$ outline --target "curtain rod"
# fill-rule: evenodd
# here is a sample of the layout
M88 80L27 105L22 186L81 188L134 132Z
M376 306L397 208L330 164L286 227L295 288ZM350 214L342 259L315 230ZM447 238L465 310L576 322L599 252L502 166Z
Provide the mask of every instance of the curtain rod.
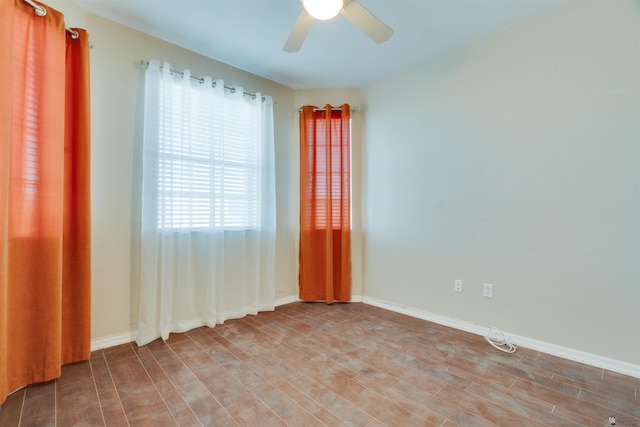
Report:
M191 76L190 75L190 79L197 81L203 84L205 80L203 77ZM170 68L170 73L174 75L178 75L184 77L184 73ZM257 94L243 91L243 95L252 97L253 99L257 99ZM227 86L225 84L224 89L228 90L232 93L236 93L236 88ZM144 60L140 60L140 64L147 68L148 68L149 62ZM260 98L263 102L267 99L264 96ZM215 81L212 82L212 87L215 87L216 85ZM163 66L160 64L160 68L162 71Z
M350 110L350 112L354 113L358 113L360 112L360 108L358 107L351 107ZM313 112L322 111L326 111L326 108L314 108ZM332 107L331 110L334 111L341 111L341 108L339 107ZM302 107L300 107L295 110L298 112L302 112Z
M22 0L34 8L36 14L41 17L46 16L47 12L47 10L44 6L37 4L31 0ZM65 26L65 30L70 33L73 39L77 39L79 37L79 33L76 31L70 28Z

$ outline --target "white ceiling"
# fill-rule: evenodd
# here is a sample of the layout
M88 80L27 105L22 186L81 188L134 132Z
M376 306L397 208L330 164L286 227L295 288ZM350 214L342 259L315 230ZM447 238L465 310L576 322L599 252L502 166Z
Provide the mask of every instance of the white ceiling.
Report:
M392 28L395 32L387 42L377 45L341 15L329 21L315 21L300 51L296 53L284 53L282 48L302 9L301 0L75 0L85 10L228 64L293 88L355 87L368 84L440 54L462 46L515 23L559 5L568 0L358 0L361 4ZM170 61L172 58L157 58Z

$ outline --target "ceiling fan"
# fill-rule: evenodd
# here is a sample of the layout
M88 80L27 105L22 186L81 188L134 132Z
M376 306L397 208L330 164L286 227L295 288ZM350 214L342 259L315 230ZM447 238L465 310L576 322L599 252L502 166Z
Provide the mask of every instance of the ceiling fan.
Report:
M333 18L340 13L369 37L379 44L390 38L394 31L355 0L302 0L303 5L303 9L290 34L283 48L284 52L295 52L299 51L309 30L315 19L326 20Z

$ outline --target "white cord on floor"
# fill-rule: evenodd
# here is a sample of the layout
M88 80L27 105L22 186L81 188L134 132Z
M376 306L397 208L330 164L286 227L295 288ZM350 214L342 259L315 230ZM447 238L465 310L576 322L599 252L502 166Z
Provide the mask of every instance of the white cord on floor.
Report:
M485 339L494 347L499 350L508 353L514 353L517 348L517 344L511 338L507 336L494 326L490 326L488 330L484 335Z

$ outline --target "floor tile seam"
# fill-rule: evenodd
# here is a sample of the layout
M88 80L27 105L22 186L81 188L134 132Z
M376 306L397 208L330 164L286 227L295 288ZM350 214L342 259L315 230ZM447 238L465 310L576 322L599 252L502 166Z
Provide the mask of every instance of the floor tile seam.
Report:
M467 386L463 391L464 391L496 407L500 408L508 413L511 413L532 421L536 423L540 423L536 419L532 418L526 413L512 409L492 400L479 395L475 393L466 391ZM495 425L493 421L484 417L481 413L472 413L454 403L442 398L438 396L436 396L448 402L457 408L467 413L474 417L479 417L488 422ZM448 384L452 387L456 387L454 386Z
M297 318L288 313L281 313L297 323L301 323L307 326L314 328L318 328L322 329L322 326L318 326L313 324ZM347 322L351 323L355 320L346 318L339 322L335 322L331 319L333 323L343 323ZM289 326L284 322L276 320L277 322L286 327L295 331L293 332L301 333L294 329ZM324 320L321 316L317 316L319 324L324 325L323 320Z
M54 398L54 402L53 406L54 414L54 427L57 427L57 419L58 393L58 384L57 379L54 383L54 391L55 389Z
M380 394L377 390L367 387L359 393L352 397L348 402L352 402L356 398L368 390L372 393L376 394L379 397L386 400L390 400L384 395ZM413 410L395 401L390 402L394 405L396 405L410 413L414 414L419 417L428 422L428 420L420 415L415 413ZM369 413L365 410L359 406L354 404L354 406L358 407L363 412L374 418L378 418L374 415ZM381 422L383 420L377 419Z
M138 353L135 353L138 363L147 375L147 377L153 386L161 400L171 417L176 423L176 425L180 426L180 423L171 409L164 396L165 395L159 391L158 386L142 361L142 359ZM184 401L182 394L178 390L171 380L171 376L166 372L162 366L158 361L149 349L148 353L152 359L156 362L162 371L166 375L174 389L180 394L180 398ZM193 411L193 410L189 404L186 401L185 403L191 411L199 423L200 420ZM125 413L128 423L129 419L126 412ZM170 345L166 346L173 351Z
M134 348L133 350L132 344L135 344L135 340L134 342L130 342L103 350L103 355L104 360L108 363L114 363L122 361L130 358L137 357L137 353L136 352ZM110 360L108 356L106 356L110 353L115 353L118 351L110 351L108 350L114 349L118 347L124 346L128 345L131 350L130 354L127 355L123 357L121 357L115 360Z
M552 379L554 373L536 368L532 369L527 369L527 365L523 365L522 361L524 357L516 354L518 353L514 353L509 355L510 357L506 359L490 360L489 361L493 367L500 369L513 370L517 371L513 375L517 377L523 377L523 375L531 374L532 375L543 377L548 379ZM518 360L511 360L513 356L518 357Z
M15 390L10 394L13 394L19 392L21 391L19 390L24 390L22 394L22 398L20 403L20 407L18 421L18 426L15 427L20 427L22 423L22 420L24 412L26 400L26 395L27 395L26 391L28 386L26 385ZM5 403L0 406L4 406L7 402L5 399Z
M576 397L577 399L592 403L601 405L606 400L610 400L615 405L620 405L624 406L629 405L634 405L635 403L628 400L615 395L599 393L603 390L596 391L587 388L581 387L577 387L579 391ZM588 395L593 395L597 398L595 399ZM585 393L587 396L584 396Z
M90 360L89 361L89 366L91 371L91 375L94 387L98 401L99 409L100 407L101 416L103 421L103 425L107 426L102 404L101 402L100 395L95 378L93 367L93 366ZM105 363L106 365L106 360Z
M508 372L504 367L499 364L489 361L483 364L483 359L480 359L480 355L470 361L474 363L480 368L484 368L488 372L495 374L499 374L500 377L504 377L506 382L514 380L520 376L516 374ZM455 356L449 358L443 362L446 366L457 369L461 369L455 363L465 363L469 362L462 357ZM468 374L483 377L481 372L474 368Z
M279 360L284 364L290 364L306 358L306 354L301 354L293 359L284 360L277 352L268 348L264 347L259 344L255 344L255 345L260 347L265 353L267 355ZM250 354L249 357L253 358Z
M473 381L454 372L450 371L450 366L444 364L444 369L438 366L430 365L428 366L439 372L444 372L453 377L455 377L462 381L466 381L467 382L472 383ZM450 384L448 380L445 380L433 375L431 372L421 371L416 368L409 366L405 367L407 368L419 372L429 377L433 380L440 381L440 382L444 381L446 384Z
M217 369L224 370L228 375L236 381L238 385L242 387L247 392L259 400L262 400L253 392L254 391L237 378L222 365L216 368ZM206 368L201 368L203 369L191 370L191 371L198 380L216 400L223 408L227 409L225 405L218 399L215 396L209 388L201 379L198 373L205 373ZM233 416L233 414L227 410L228 413ZM265 381L272 385L274 385L266 380Z
M289 322L284 322L278 319L274 319L274 321L283 327L294 332L302 334L302 332L301 332L294 327L289 324ZM292 322L292 324L296 324L311 327L314 325L310 325L305 323L301 321L294 321L296 322ZM291 319L295 319L293 318L291 317Z
M392 373L384 370L367 362L357 358L352 358L352 360L356 360L356 361L365 365L371 369L377 372L380 372L396 380L397 381L394 385L396 385L403 380ZM349 369L354 370L350 368L349 368L342 363L343 362L335 362ZM362 375L360 372L356 371L357 375L354 379Z
M374 337L374 338L369 337L353 336L351 333L350 335L353 339L358 341L363 340L372 344L377 347L381 347L396 354L406 354L403 348L397 345L390 345L388 342L381 338ZM356 344L356 346L365 351L371 351L367 347L361 344Z
M171 377L160 363L156 361L156 362L167 378L174 390L179 396L181 400L188 409L195 419L197 419L201 426L203 425L198 416L194 411L190 404L185 400L182 392L178 388L171 378ZM176 422L179 426L179 423L173 411L166 400L164 393L160 393L160 391L156 385L155 381L151 378L153 384L172 417Z
M580 371L586 368L573 366L568 365L572 363L579 365L584 365L577 362L571 362L570 360L557 357L555 358L560 359L562 364L560 366L556 366L551 363L547 363L546 366L552 366L552 372L553 374L571 381L588 384L592 380L601 381L598 377L600 375L585 374ZM539 359L533 358L526 358L522 363L526 365L539 370L546 370L545 366L538 366ZM585 365L589 369L595 369L591 366Z
M515 399L526 402L530 402L538 406L543 407L551 406L552 410L555 403L540 399L531 395L528 391L522 391L514 390L513 386L519 381L526 381L521 378L517 378L517 379L511 386L497 389L493 388L488 389L496 392ZM482 384L478 383L474 383L467 386L472 388L473 384L479 387L488 388ZM525 397L520 397L521 393L527 396ZM575 396L566 396L569 398L573 398Z
M575 418L569 418L571 420L575 422L582 417L587 416L572 409L574 408L570 408L559 403L554 405L554 409L553 413L564 418L568 418L560 415L556 414L556 410L560 409L564 411L569 414L575 415ZM602 413L608 413L612 414L617 412L608 408L599 405L595 405L600 407L603 411ZM627 415L629 414L624 414Z
M514 380L512 382L507 388L509 388L509 389L513 387L517 381L519 377L517 376L515 376Z
M379 337L375 332L367 337L361 337L359 338L364 339L382 347L386 348L392 351L402 352L407 350L400 345L402 344L391 343L383 337Z
M364 388L363 390L353 396L349 399L348 400L343 398L345 400L353 406L355 407L361 412L372 418L372 419L373 420L366 424L369 424L375 420L383 424L385 424L385 423L373 414L370 413L360 406L354 403L353 404L353 400L364 393L368 388ZM371 389L371 391L375 393L375 390Z
M427 423L432 424L429 420L413 410L390 398L379 393L374 389L369 389L374 393L384 399L391 401L391 403L400 407L420 418ZM404 399L414 402L416 404L420 405L420 403L412 400L393 390L393 393ZM423 407L426 409L446 419L447 417L434 411L427 407ZM377 418L372 414L370 414L363 409L361 407L360 410L366 413L372 417ZM383 421L378 419L381 423ZM364 391L360 393L361 395Z
M316 328L321 326L324 327L335 327L336 325L340 325L344 323L344 320L336 321L332 319L327 319L320 316L305 314L301 314L300 318L296 317L299 321L304 323L306 325Z
M608 385L613 384L605 379L593 378L588 378L582 377L578 378L577 375L571 376L573 374L565 375L561 374L563 373L553 372L553 378L558 377L557 381L577 387L582 387L588 390L589 386L593 386L595 380L596 382L597 386L604 385ZM631 385L619 384L615 384L616 386L634 389L635 387Z
M477 379L488 381L498 384L504 387L510 386L514 384L518 377L511 375L509 376L514 378L513 379L505 378L505 380L493 379L487 379L483 376L481 372L477 372L465 371L461 369L456 366L447 366L446 371L450 374L471 383L476 382ZM483 381L479 381L480 385ZM471 384L467 384L468 387Z
M349 424L348 421L335 412L330 408L325 405L293 384L290 385L297 389L305 396L309 399L314 402L321 407L338 419L342 421L347 425ZM333 394L339 399L351 405L357 409L364 414L371 417L372 419L376 419L358 406L351 403L351 399L355 398L357 395L354 396L349 400L338 394L323 384L319 383L314 379L307 376L310 380L324 388L328 390ZM300 375L306 375L305 373ZM360 392L361 394L364 390Z
M306 322L303 320L299 320L297 316L294 316L298 313L289 313L285 311L281 311L280 314L289 318L293 320L296 320L303 323L308 324L311 326L317 326L309 323L310 322ZM303 316L313 318L317 318L318 322L322 324L323 317L314 313L307 313Z
M257 403L257 404L239 412L238 414L234 415L230 415L235 423L239 426L240 424L239 420L242 414L247 413L245 412L251 411L258 407L262 405L266 408L272 413L280 420L284 423L282 424L288 425L275 411L263 402L260 399L260 403Z
M0 404L0 419L3 412L3 411L7 412L7 406L5 406L9 403L10 399L16 398L17 399L18 394L21 390L26 389L27 385L20 387L8 394L5 399L4 403ZM23 391L22 397L22 401L20 402L19 419L18 421L20 422L20 417L21 417L24 405L24 398L25 394Z
M64 386L73 384L80 381L85 380L89 378L89 376L85 376L87 377L83 377L72 379L73 380L68 380L65 378L64 382L65 383L60 386ZM81 362L77 362L77 364L89 363L91 359L87 359L87 360ZM61 376L55 379L57 384L62 377L62 373Z
M274 328L269 325L263 325L262 327L256 328L261 333L277 339L283 339L284 335L282 336L278 336L273 332L275 328ZM291 332L294 332L299 335L299 333L294 331Z
M304 392L298 389L302 394L332 415L333 416L344 423L345 425L349 424L347 420L343 419L340 415L332 411L331 409ZM370 415L361 409L358 407L359 410L367 415ZM342 399L349 403L351 403L345 399L343 397ZM293 387L297 388L297 387L292 384ZM324 425L321 420L319 421ZM336 393L332 391L334 394ZM318 418L314 416L316 419Z
M554 398L553 401L548 400L544 400L540 398L536 397L528 390L522 391L527 395L528 399L533 400L552 405L555 407L564 407L559 403L566 401L567 399L572 400L578 400L577 396L573 396L563 392L546 386L538 382L529 380L529 379L518 378L514 385L518 383L527 382L534 384L547 390L552 392L553 397L557 397L556 394L565 395L560 398L561 402L557 402Z
M443 401L468 415L470 417L474 418L478 416L479 415L470 412L454 403L447 400L437 395L447 386L451 386L450 384L445 384L439 391L432 396L442 401ZM489 422L489 423L493 424L492 422L485 419L485 421ZM455 422L455 419L451 421Z
M176 353L176 355L182 363L193 375L202 385L207 391L230 416L235 419L235 417L229 410L212 392L207 385L203 383L203 382L198 375L199 370L192 370ZM222 369L242 387L250 394L261 402L267 407L271 410L271 408L249 387L237 378L223 365L219 364L220 366L216 369ZM263 383L267 383L277 388L277 386L270 381L261 376L263 379ZM255 363L259 363L267 369L270 369L264 365L258 360L252 357L251 356L251 360ZM278 415L275 411L271 411ZM287 380L283 378L283 380Z
M358 380L359 377L363 376L363 374L359 374L351 380L366 388L371 388L368 386L364 383ZM401 380L392 375L388 374L390 378L391 378L396 381L393 384L388 386L389 389L393 388L400 383Z
M54 426L56 423L56 403L55 380L49 380L53 382L54 392L48 393L31 398L32 399L27 398L28 393L27 391L30 384L23 386L11 393L12 396L17 395L17 393L21 393L22 395L20 399L18 414L18 422L16 427L22 426L26 417L28 422L29 415L34 415L30 412L30 408L34 406L39 409L39 404L43 399L52 400L53 410L53 418ZM37 414L42 415L39 410ZM3 406L7 404L6 400Z
M629 376L630 379L625 381L616 379L610 379L606 378L602 380L604 384L608 384L610 385L624 387L634 391L640 391L640 383L636 384L640 379L640 377L637 378Z
M203 383L201 379L193 369L183 361L177 353L172 349L171 350L178 359L184 368L188 370L190 373L207 392L219 405L224 411L228 413L231 418L235 417L228 411L226 406L214 395L207 385ZM172 382L171 377L165 370L161 363L158 362L158 364L163 370L169 379L171 383L174 388L180 395L184 402L183 394L173 381ZM185 403L190 409L193 413L193 410L189 404L186 400ZM221 364L219 368L225 369ZM194 413L200 422L199 417Z
M301 405L293 398L292 398L285 393L281 391L279 387L276 384L268 383L284 395L289 399L290 403L294 405L303 411L310 416L317 420L320 424L325 425L323 422ZM274 413L287 425L291 425L283 418L265 401L259 396L255 393L253 393L262 403L266 407L268 408ZM304 395L308 397L315 402L319 404L318 402L312 399L303 392L298 389L301 394L299 395ZM296 387L289 383L293 387L297 389Z
M583 402L596 407L600 410L605 411L612 413L618 412L617 410L612 408L601 402L596 402L575 397L567 397L575 403ZM561 402L556 402L552 403L554 406L554 412L556 408L560 408L569 413L579 416L583 414L576 412L573 408L566 404L566 399ZM640 423L640 418L635 417L629 413L625 411L625 415L637 419Z
M635 390L627 395L621 394L609 393L605 390L596 390L585 387L581 387L585 394L594 395L598 397L610 399L620 402L623 404L638 405L637 398Z
M256 345L262 349L275 357L279 359L284 363L291 363L294 361L301 360L299 359L304 359L306 355L305 354L301 354L297 357L292 360L285 360L278 356L275 350L268 347L266 347L262 344L261 344L257 342L254 344ZM287 344L287 343L283 343L285 344L289 347L293 348L293 347Z
M32 400L41 398L48 395L55 393L55 385L58 379L57 378L40 383L27 384L12 392L10 394L8 397L17 393L21 390L24 390L24 394L25 404ZM33 397L33 394L28 391L31 390L33 386L46 385L44 384L51 383L52 391L40 392Z
M574 399L578 400L578 397L580 393L581 388L574 386L565 383L566 386L573 387L576 389L576 394L574 395L568 393L562 390L550 387L544 384L537 380L533 380L521 378L518 379L517 383L527 382L536 386L540 387L549 392L555 396L560 395L564 398L561 400L568 399ZM549 403L554 403L553 401Z
M105 356L104 360L111 383L118 399L118 401L126 422L130 427L130 423L122 401L122 397L113 377L111 370L111 364ZM102 411L102 401L99 399L100 406ZM121 360L116 361L111 363L116 363ZM102 355L104 356L104 351ZM93 373L93 366L92 371ZM95 376L94 379L95 382Z
M200 425L204 427L199 418L189 403L185 401L183 394L173 381L171 376L165 369L162 363L161 364L151 350L147 352L164 374L173 388L178 394L186 406L198 421ZM167 402L163 393L161 393L151 375L136 352L136 355L141 366L144 370L155 389L172 418L178 426L180 424L171 408ZM205 388L210 394L210 392L197 376L196 376L175 352L171 346L167 344L167 348L172 352L185 368L189 370L192 374ZM224 408L222 404L212 395L212 396L222 408Z
M251 391L251 388L247 386L244 382L231 371L222 363L218 361L212 356L206 352L205 348L201 346L196 342L202 349L208 355L219 365L216 369L222 369L237 381L250 391ZM262 382L253 387L257 387L261 384L263 384L267 382L270 383L269 381L253 369L254 368L249 367L249 369L261 378ZM247 363L239 359L225 348L223 349L231 356L237 359L243 366ZM250 357L254 363L259 363L252 357Z
M377 368L361 360L357 359L361 363L368 366L368 367L377 372L380 372L388 376L396 381L392 386L389 386L390 389L398 385L402 380L394 375L390 373ZM368 388L366 384L361 383L358 378L365 374L356 371L357 375L351 379L362 386ZM352 369L340 362L337 361L335 362L348 369Z
M507 407L500 403L488 397L483 396L468 390L467 389L473 384L483 387L481 384L473 383L466 387L465 387L464 391L476 397L484 400L502 408L518 414L534 421L538 421L530 417L525 411L521 411L517 410ZM523 402L519 397L513 396L507 396L519 402L526 404L529 402L534 401L539 402L540 410L546 412L542 407L551 405L551 410L548 411L548 413L552 413L556 405L549 403L545 402L538 399L528 399L528 402ZM496 392L503 394L505 394L499 390Z
M239 347L235 344L224 337L216 333L218 339L211 337L227 351L242 362L243 357L247 357L252 358L252 357ZM226 345L218 341L217 339L226 341ZM236 354L236 352L241 353L240 355ZM232 346L232 349L228 348ZM235 352L231 350L235 350Z
M445 415L439 413L431 408L424 405L420 402L414 400L408 397L397 391L397 390L394 386L389 388L390 391L404 401L411 402L416 405L418 405L434 414L444 418L441 425L448 419ZM430 393L425 390L420 389L432 397L434 397L436 393L446 386L444 383L435 393ZM393 401L398 405L414 413L414 410L405 406L401 403ZM425 419L427 422L431 422L429 420Z
M358 344L355 344L353 340L350 340L347 338L352 336L350 335L345 335L338 337L331 336L327 332L326 336L339 341L336 345L334 342L332 349L341 348L344 346L348 347L351 349L355 349L355 347L362 348L360 349L366 350L366 348ZM312 351L315 347L315 344L312 342L305 346L312 348ZM303 343L307 344L309 336L307 336ZM359 337L351 337L356 339ZM332 345L328 343L327 345ZM343 352L343 350L339 350Z
M193 341L202 351L205 354L210 358L217 364L216 369L222 369L235 379L240 383L244 385L240 379L235 376L225 365L220 362L206 350L207 349L194 339ZM226 351L231 356L237 359L240 363L244 364L246 363L239 359L232 353L226 348L223 347L224 351ZM176 355L183 364L188 367L188 366L177 353ZM194 376L196 371L191 370ZM252 360L253 360L253 357L249 356Z
M408 367L399 365L396 361L387 358L383 358L385 359L380 363L370 363L369 361L361 359L356 359L363 363L364 363L380 371L399 379L401 381L407 382L403 379L394 374L394 370L396 373L398 369L404 371L404 370L409 369ZM424 374L435 380L439 380L425 373ZM397 369L393 369L395 366Z

